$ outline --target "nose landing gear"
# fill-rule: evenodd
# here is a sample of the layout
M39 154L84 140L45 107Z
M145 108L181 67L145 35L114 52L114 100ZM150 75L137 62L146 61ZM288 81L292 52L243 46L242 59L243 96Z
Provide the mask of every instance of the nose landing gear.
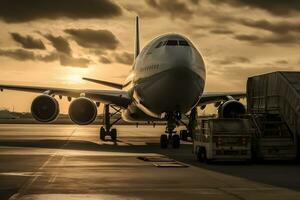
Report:
M165 134L162 134L160 138L160 144L161 148L167 148L169 143L170 144L171 144L174 149L175 147L175 149L180 147L180 138L178 134L177 135L175 130L174 132L174 130L178 124L179 126L178 120L182 119L181 118L181 114L178 112L174 112L176 113L169 113L166 115L167 123Z
M169 113L166 115L167 123L165 134L161 135L160 142L161 148L167 148L169 143L170 144L171 144L173 148L179 148L180 146L180 140L184 141L188 141L187 140L189 136L192 140L193 138L193 133L197 124L197 109L195 106L191 111L189 115L186 116L189 120L188 124L187 124L181 120L181 113L177 112ZM181 130L179 136L174 130L179 124L180 123L184 125L185 125L187 129L185 130Z

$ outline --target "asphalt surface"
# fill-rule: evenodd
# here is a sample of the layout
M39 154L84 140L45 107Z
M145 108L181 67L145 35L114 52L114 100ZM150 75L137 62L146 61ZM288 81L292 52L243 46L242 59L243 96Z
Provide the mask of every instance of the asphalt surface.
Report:
M240 199L258 200L263 199L300 199L300 165L291 163L270 163L256 164L234 163L217 163L210 165L198 163L191 153L191 143L186 142L181 145L181 149L159 149L159 137L165 127L153 127L118 126L119 140L115 144L111 141L102 142L98 141L98 126L89 126L81 127L70 125L11 125L0 125L0 200L14 199L31 200L82 200L103 199L107 200L132 199L186 199ZM156 167L157 162L143 161L137 157L159 156L168 161L166 167ZM179 162L169 162L170 158Z

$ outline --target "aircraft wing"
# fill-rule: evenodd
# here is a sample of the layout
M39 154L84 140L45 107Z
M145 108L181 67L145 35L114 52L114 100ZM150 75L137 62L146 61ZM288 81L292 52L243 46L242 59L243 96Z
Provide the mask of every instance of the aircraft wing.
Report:
M4 89L21 91L38 93L42 93L52 95L58 95L71 97L75 98L79 97L83 95L86 97L96 101L109 104L113 104L117 106L125 108L125 106L126 108L131 101L131 100L127 92L118 90L87 90L71 89L59 88L43 87L29 86L7 85L0 85L0 89L2 90Z
M232 92L224 93L219 92L221 93L204 93L201 98L198 104L200 106L209 104L219 102L228 100L231 97L238 100L239 99L247 97L245 92Z

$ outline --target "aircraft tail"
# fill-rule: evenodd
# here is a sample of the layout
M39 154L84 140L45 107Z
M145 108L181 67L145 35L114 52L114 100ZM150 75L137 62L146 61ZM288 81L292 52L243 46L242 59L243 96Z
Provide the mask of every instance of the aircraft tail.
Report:
M138 55L139 55L140 51L140 47L139 34L139 18L140 17L136 16L135 29L135 47L134 58L135 60Z

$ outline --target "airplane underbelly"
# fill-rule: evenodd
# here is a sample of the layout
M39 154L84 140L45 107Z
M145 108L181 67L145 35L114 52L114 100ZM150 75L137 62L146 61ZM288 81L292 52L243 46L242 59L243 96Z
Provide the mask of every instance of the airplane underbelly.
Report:
M132 122L149 121L157 121L161 119L153 117L152 117L149 115L148 115L138 108L136 104L134 103L132 103L132 104L128 106L128 108L122 111L122 119L128 122Z

